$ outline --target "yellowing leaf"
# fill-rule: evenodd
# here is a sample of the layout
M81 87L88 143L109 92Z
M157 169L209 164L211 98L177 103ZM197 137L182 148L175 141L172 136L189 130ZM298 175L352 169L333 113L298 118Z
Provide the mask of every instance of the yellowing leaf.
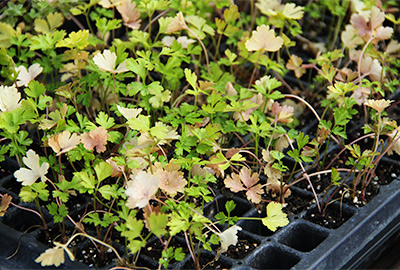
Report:
M256 6L261 12L262 13L268 16L274 16L278 14L275 12L281 9L281 5L279 0L259 0Z
M7 48L11 46L11 44L10 39L17 36L17 33L12 26L6 23L0 22L0 47L5 48Z
M118 105L117 106L118 111L127 119L136 118L142 112L142 108L137 109L133 108L125 108Z
M283 43L283 39L280 37L276 37L275 34L274 30L270 29L268 25L262 25L257 27L256 31L253 31L252 34L251 38L247 41L246 41L245 45L248 51L259 51L263 49L263 50L271 52L277 51L282 47Z
M36 259L35 262L41 264L41 266L51 266L53 265L57 267L62 264L63 264L65 260L64 255L64 249L59 247L54 247L56 248L49 248Z
M158 237L159 237L165 234L166 232L166 228L168 221L168 215L163 213L159 213L153 212L148 216L146 224L148 225L148 229L155 235Z
M305 68L301 68L303 62L302 58L299 57L293 54L292 54L286 65L286 67L290 70L294 71L297 78L300 78L306 71L306 69Z
M115 52L111 52L110 50L104 50L103 54L101 53L97 53L93 58L94 63L98 66L100 70L107 72L114 73L119 73L124 72L129 70L126 67L126 63L125 61L121 63L116 67L117 56Z
M55 13L51 13L47 15L46 20L39 18L35 19L34 24L35 31L39 33L49 33L54 31L63 24L64 20L64 18L62 14L57 12Z
M262 219L262 223L266 226L272 231L274 232L279 227L283 227L290 223L289 222L289 221L286 214L282 212L282 205L279 203L274 202L270 202L267 207L267 215L266 217Z
M71 32L68 37L64 39L59 41L56 45L58 47L67 47L72 49L73 48L83 49L89 45L88 39L89 37L89 30L80 30L77 32Z
M48 249L39 256L35 261L36 262L41 264L41 266L51 266L53 265L57 267L62 264L65 260L64 255L64 250L68 255L72 262L73 261L76 260L74 256L67 246L57 242L54 242L55 247L54 248L50 248Z

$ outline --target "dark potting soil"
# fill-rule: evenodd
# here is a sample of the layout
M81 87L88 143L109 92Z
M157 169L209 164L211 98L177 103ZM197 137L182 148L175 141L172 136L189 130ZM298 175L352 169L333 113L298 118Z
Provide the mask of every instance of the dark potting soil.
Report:
M161 257L162 259L162 252L164 249L159 239L155 239L155 240L149 243L145 248L141 249L141 254L143 254L149 257L155 261L158 262ZM174 249L178 248L182 248L182 252L186 254L190 253L189 252L186 243L182 240L178 239L177 237L173 237L169 243L168 247L173 247ZM178 261L175 260L171 260L170 265Z
M330 229L334 229L338 228L343 224L349 219L350 219L353 214L352 212L344 210L340 206L336 204L337 205L328 205L324 215L322 215L319 211L317 207L315 207L306 212L304 219L314 223Z
M327 174L322 174L310 177L310 180L314 190L317 194L320 194L325 191L325 189L329 186L331 182L331 178L330 173L325 173ZM306 190L310 192L312 191L311 186L308 180L306 179L301 180L301 181L294 185L295 186L302 189Z
M255 249L260 245L260 242L254 240L248 239L243 238L239 235L237 244L235 246L231 245L226 252L222 253L224 255L233 259L242 259Z
M375 175L377 176L378 180L377 180L380 185L385 185L389 184L394 180L399 178L400 176L400 164L392 162L385 160L381 160L378 165L375 171ZM400 160L398 155L393 153L393 157L396 161L396 157L398 161Z
M289 197L284 200L288 204L283 208L283 212L284 212L289 216L300 214L300 213L309 208L309 206L313 203L314 199L314 198L311 194L307 195L303 194L300 194L296 192L292 192L292 193Z
M78 236L72 240L69 246L68 246L74 255L77 261L86 265L90 268L99 268L107 266L113 263L117 258L114 252L110 248L97 244L97 246L93 243L87 238L82 236ZM42 230L37 234L36 239L40 242L52 248L54 241L64 243L68 239L62 239L60 231L58 224L52 224L52 226L49 226L48 230ZM65 233L67 238L73 235L74 230L72 226L68 226Z
M200 268L204 270L228 270L232 265L226 261L218 258L216 258L210 254L205 255L207 256L200 256ZM196 268L192 259L190 258L191 259L187 261L182 268L183 269L196 269Z

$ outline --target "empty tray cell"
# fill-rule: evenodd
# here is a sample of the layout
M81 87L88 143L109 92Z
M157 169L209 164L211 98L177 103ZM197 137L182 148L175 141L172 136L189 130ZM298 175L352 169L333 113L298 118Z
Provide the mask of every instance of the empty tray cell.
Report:
M392 181L396 179L400 179L400 161L395 160L393 160L397 158L395 156L394 159L386 158L388 157L383 157L381 161L379 163L375 171L375 173L378 177L377 183L378 181L379 185L386 185L391 183Z
M21 183L16 180L13 175L9 175L9 176L4 177L0 182L2 188L4 188L9 194L10 192L13 194L19 194L22 186Z
M299 223L295 225L287 228L285 233L281 234L278 242L282 243L295 249L304 252L309 252L315 248L328 237L329 233L325 231L305 223Z
M234 197L231 199L229 199L223 195L219 195L210 203L205 206L204 211L204 215L209 218L214 218L214 216L218 213L222 211L226 214L225 205L227 201L233 200L236 206L234 210L232 211L230 215L233 216L243 216L246 212L250 210L252 205L246 200L242 199L238 197Z
M247 258L247 264L257 269L290 269L300 261L300 257L278 246L268 245L261 248Z

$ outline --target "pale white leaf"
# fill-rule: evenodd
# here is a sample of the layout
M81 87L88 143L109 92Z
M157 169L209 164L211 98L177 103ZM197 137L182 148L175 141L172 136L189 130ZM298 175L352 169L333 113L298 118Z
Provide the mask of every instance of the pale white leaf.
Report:
M240 226L234 225L233 226L227 229L223 232L219 234L219 236L221 244L221 252L225 252L227 251L229 246L232 245L236 245L238 241L238 237L237 235L238 231L242 230L242 228Z
M32 185L39 177L44 182L49 179L44 175L46 175L48 171L49 165L47 162L42 162L44 163L40 165L39 159L39 155L38 155L31 149L26 152L26 157L23 157L23 163L29 168L21 168L15 172L14 171L14 176L17 180L18 182L22 182L22 185L26 186L28 185Z

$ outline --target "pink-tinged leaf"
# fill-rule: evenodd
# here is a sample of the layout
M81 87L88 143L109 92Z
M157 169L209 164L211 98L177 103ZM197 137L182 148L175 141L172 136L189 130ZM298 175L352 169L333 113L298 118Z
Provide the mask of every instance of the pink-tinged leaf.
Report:
M256 173L250 174L252 173L251 169L244 167L242 167L241 172L240 170L239 176L244 185L249 189L259 181L259 177L258 173Z
M141 20L140 17L140 13L139 9L136 8L136 3L129 0L128 1L124 1L119 4L121 5L117 5L117 9L119 13L120 13L125 26L126 26L132 29L139 29Z
M371 10L370 27L371 29L375 29L382 25L385 19L385 14L382 12L381 12L379 8L375 6L373 6Z
M240 180L240 178L238 174L232 173L231 176L227 176L224 181L225 186L231 190L233 192L238 192L244 190L246 190L243 186Z
M128 181L127 188L125 192L128 198L127 202L127 206L131 208L144 208L154 196L158 190L160 181L159 176L153 175L150 172L141 171L136 174L132 175L131 176L132 181Z
M103 153L106 149L107 140L109 139L109 135L107 130L104 127L100 126L101 127L97 127L89 132L90 133L85 133L81 135L81 140L84 145L85 148L92 151L95 147L98 153Z
M364 17L361 15L356 14L351 17L351 23L353 26L357 31L358 36L363 37L368 33L370 32L370 30Z
M160 179L160 188L172 196L176 195L178 191L179 192L183 193L184 191L184 187L186 186L187 182L184 178L184 173L180 171L179 172L180 166L176 164L167 164L165 168L166 169L163 169L161 163L156 163L154 166L154 175L157 175Z
M265 193L264 192L261 184L258 184L254 186L247 190L246 195L247 198L252 202L256 204L260 203L261 201L261 194Z

